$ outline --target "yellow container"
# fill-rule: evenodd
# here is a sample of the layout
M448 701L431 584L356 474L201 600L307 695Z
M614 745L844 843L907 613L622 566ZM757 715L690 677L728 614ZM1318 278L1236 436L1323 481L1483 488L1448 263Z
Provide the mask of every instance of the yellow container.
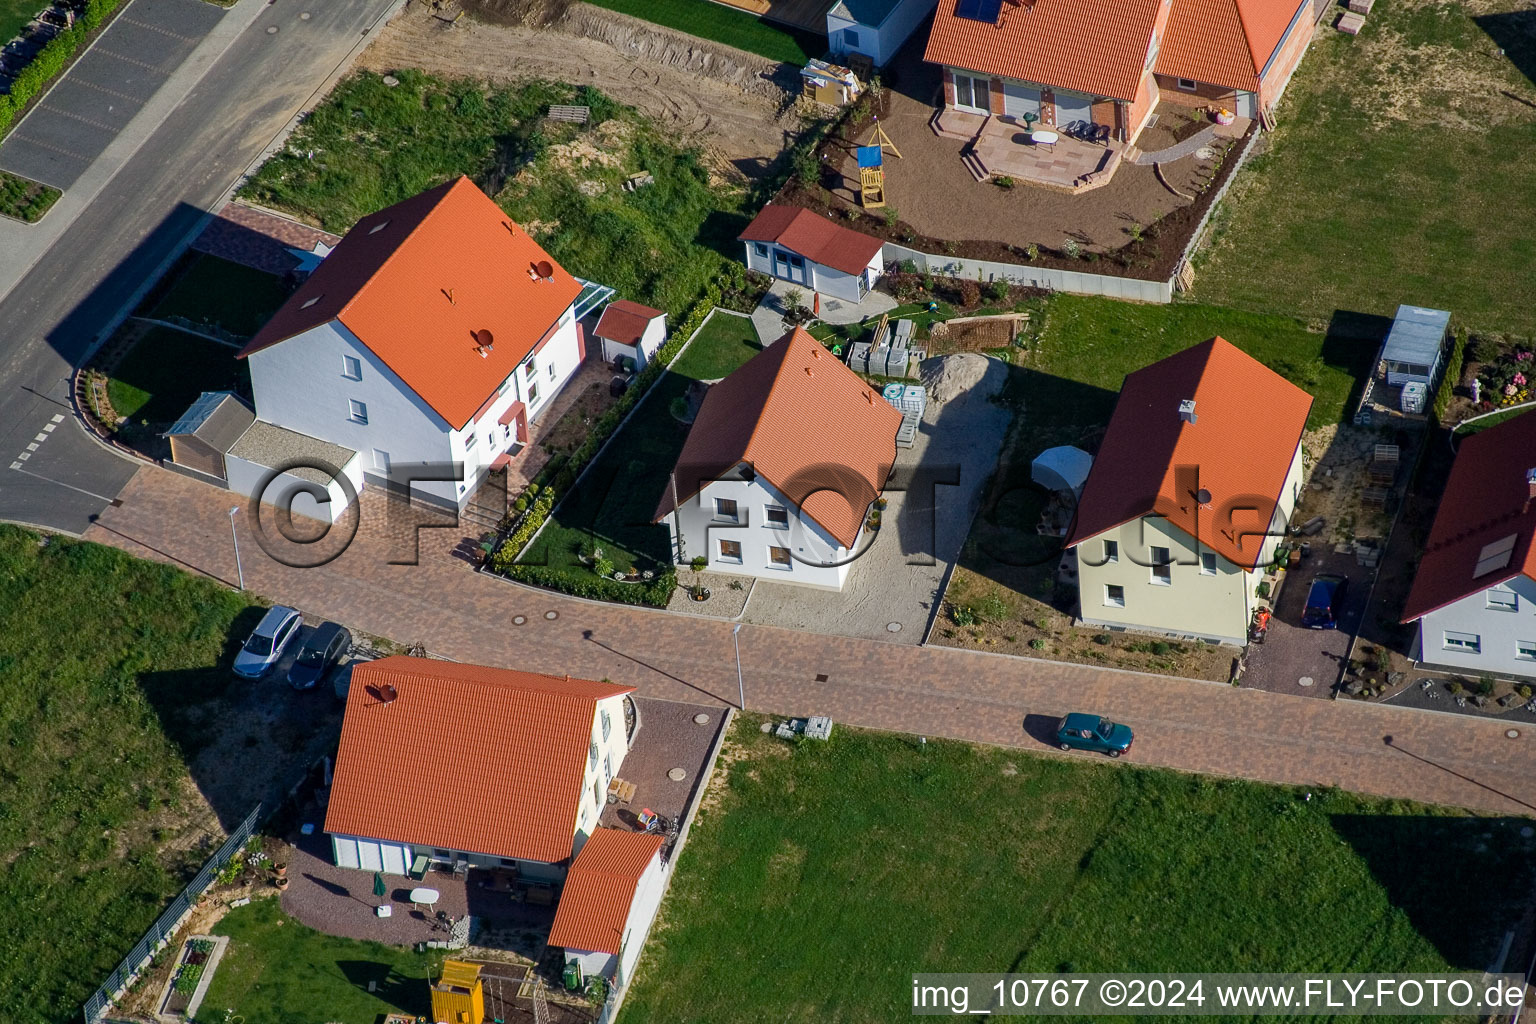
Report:
M433 1021L448 1024L483 1024L485 1017L483 983L478 965L460 961L449 960L444 962L441 977L432 985L431 1002Z

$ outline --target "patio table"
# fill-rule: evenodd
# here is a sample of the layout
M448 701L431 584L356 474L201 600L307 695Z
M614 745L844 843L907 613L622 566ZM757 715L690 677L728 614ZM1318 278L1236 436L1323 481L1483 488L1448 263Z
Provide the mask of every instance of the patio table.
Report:
M1032 144L1053 147L1059 140L1059 136L1057 132L1044 130L1034 130L1030 132L1030 139Z
M417 887L410 891L409 897L413 906L419 905L434 906L440 897L439 891L425 887Z

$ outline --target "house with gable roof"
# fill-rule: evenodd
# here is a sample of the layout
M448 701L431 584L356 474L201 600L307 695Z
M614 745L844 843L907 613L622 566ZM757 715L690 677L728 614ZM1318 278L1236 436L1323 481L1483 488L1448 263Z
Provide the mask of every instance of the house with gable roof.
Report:
M1086 625L1243 645L1256 605L1258 585L1288 525L1303 488L1302 436L1313 400L1312 396L1218 336L1128 375L1087 480L1065 543L1075 554L1080 590L1080 617ZM1264 395L1263 417L1255 419L1254 395Z
M1420 663L1463 672L1536 679L1536 416L1528 412L1462 439L1404 609L1402 621L1419 625L1412 657Z
M1191 105L1225 107L1241 117L1255 118L1274 107L1310 42L1315 22L1311 0L940 0L924 58L943 67L945 106L960 111L1023 121L1026 114L1048 128L1083 121L1107 128L1113 141L1134 143L1160 99Z
M435 864L516 869L521 877L558 880L597 825L607 799L607 790L631 746L624 704L632 686L397 655L354 666L324 825L337 866L399 875Z
M592 833L570 867L547 944L564 948L565 963L579 962L585 977L600 975L619 987L628 983L666 888L668 866L663 857L664 836L652 833L636 833L602 826Z
M653 519L668 525L675 562L684 566L702 555L711 570L839 591L847 578L851 557L866 534L871 506L884 489L896 458L896 436L903 416L802 328L796 328L710 388L702 403Z
M345 462L355 452L364 484L386 485L391 472L420 471L452 464L462 465L462 479L413 482L410 496L455 509L464 507L487 472L507 466L530 440L529 429L576 372L587 354L581 316L611 291L573 278L469 179L462 176L361 219L239 354L249 364L258 423L276 437L307 436L334 447Z
M764 207L737 239L745 244L746 268L806 287L812 291L856 303L867 295L884 271L882 240L850 229L803 208L771 204Z
M875 67L882 67L890 61L913 32L935 8L938 0L835 0L826 14L826 33L831 52L841 57L857 54L867 57Z

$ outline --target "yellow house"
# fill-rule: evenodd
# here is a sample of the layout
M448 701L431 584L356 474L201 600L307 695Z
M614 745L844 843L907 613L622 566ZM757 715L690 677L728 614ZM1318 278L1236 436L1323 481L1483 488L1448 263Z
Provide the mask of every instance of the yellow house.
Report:
M1303 487L1301 438L1312 402L1312 396L1218 336L1127 376L1103 442L1088 476L1066 544L1075 551L1080 587L1080 617L1084 625L1244 645L1264 567L1272 562Z

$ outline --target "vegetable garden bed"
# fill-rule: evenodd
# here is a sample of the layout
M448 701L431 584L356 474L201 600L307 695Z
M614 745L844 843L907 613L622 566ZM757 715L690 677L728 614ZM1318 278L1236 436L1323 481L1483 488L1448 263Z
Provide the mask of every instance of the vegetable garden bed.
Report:
M179 955L177 965L167 982L160 1001L159 1016L187 1020L193 1019L207 991L228 942L227 937L195 935L188 938Z

